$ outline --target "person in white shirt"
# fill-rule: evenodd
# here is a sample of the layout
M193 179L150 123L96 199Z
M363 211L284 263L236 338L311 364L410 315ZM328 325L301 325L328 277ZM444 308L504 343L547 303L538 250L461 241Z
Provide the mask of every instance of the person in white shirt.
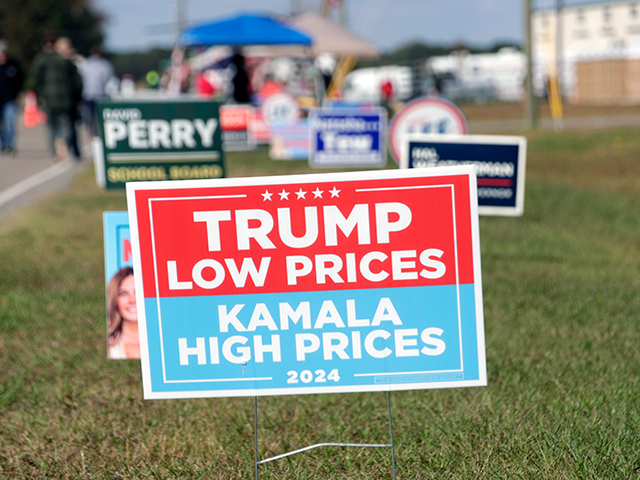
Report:
M81 69L81 73L83 81L83 88L82 95L86 111L86 124L90 134L93 137L97 135L96 101L107 96L107 89L114 76L114 71L110 62L103 57L100 47L96 45L91 48L90 55L83 64Z

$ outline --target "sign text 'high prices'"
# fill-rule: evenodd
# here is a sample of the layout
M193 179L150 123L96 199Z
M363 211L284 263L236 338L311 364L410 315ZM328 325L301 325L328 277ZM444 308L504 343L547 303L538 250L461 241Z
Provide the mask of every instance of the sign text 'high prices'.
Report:
M134 252L145 393L146 398L167 398L393 390L484 385L486 381L475 173L472 166L429 170L369 172L246 179L128 184L127 188Z

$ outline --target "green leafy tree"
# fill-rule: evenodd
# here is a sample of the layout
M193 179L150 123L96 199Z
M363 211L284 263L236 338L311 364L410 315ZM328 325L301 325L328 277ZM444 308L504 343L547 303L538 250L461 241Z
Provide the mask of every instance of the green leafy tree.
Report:
M413 61L426 59L432 56L443 55L447 55L452 48L440 45L428 45L421 42L412 42L401 46L386 56L386 60L392 64L400 64Z
M113 53L108 56L113 65L115 74L120 78L125 74L129 74L133 76L136 81L143 79L150 70L154 70L161 74L170 61L172 49L154 48L144 52Z
M102 26L105 18L98 13L92 5L90 0L0 0L0 38L4 38L9 42L12 56L20 61L25 68L29 69L34 57L41 49L41 42L46 35L52 33L70 38L78 52L83 55L87 55L91 46L95 44L102 44L104 37Z
M439 44L431 45L418 41L414 41L404 44L393 50L385 53L378 59L373 60L369 59L362 59L358 61L357 68L373 67L383 65L399 65L414 64L422 62L433 56L438 56L447 55L453 51L460 50L465 50L474 53L496 52L503 47L511 47L519 49L519 45L515 42L504 40L496 43L487 47L476 46L457 43L450 45Z

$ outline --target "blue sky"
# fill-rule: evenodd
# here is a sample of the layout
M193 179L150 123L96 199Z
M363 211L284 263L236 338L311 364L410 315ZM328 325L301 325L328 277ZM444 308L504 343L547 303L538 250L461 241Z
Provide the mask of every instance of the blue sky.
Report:
M460 42L481 46L487 46L502 40L521 42L523 29L522 6L524 0L347 0L349 28L384 51L388 51L413 40L419 40L431 43L449 44ZM157 26L175 23L178 0L93 0L94 5L107 16L107 48L118 51L139 50L155 45L172 46L176 37L175 33L150 35L150 30L158 30ZM319 12L321 0L183 0L187 6L188 25L235 14L244 11L254 11L278 14L289 14L293 4L297 4L304 10L312 9ZM557 0L532 0L533 8L554 8ZM562 0L565 5L608 2L612 0Z
M386 51L413 40L420 40L432 43L451 43L462 41L478 45L488 45L500 40L520 41L522 29L521 0L347 0L349 29ZM160 25L168 25L176 20L177 0L94 0L94 5L107 16L106 43L109 50L123 51L144 49L154 45L171 46L175 40L175 34L149 34ZM279 14L289 14L293 0L186 0L188 25L247 11L255 11ZM321 0L296 0L303 9L312 9L319 11Z

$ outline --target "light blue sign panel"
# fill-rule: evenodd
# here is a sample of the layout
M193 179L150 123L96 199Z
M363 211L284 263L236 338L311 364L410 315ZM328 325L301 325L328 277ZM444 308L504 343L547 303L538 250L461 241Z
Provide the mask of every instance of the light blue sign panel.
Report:
M271 132L270 137L270 146L269 155L272 160L304 160L308 159L309 149L309 125L307 120L303 120L295 123L275 123L270 125Z
M416 384L455 382L472 384L480 381L481 370L478 362L476 328L461 328L461 319L476 318L474 285L459 285L388 290L362 290L346 292L316 292L260 295L250 299L241 296L178 298L144 301L152 358L165 365L164 371L156 368L152 382L159 387L157 392L182 392L187 384L192 392L216 390L237 395L295 393L304 387L316 387L319 394L325 386L334 391L367 391L379 386L395 385L395 389L415 388ZM304 328L304 317L295 324L290 316L288 329L283 329L281 311L305 312L308 304L310 327ZM226 332L221 332L221 309L227 313L237 311ZM276 329L270 332L268 326L250 330L251 320L258 315L261 323L275 325ZM361 327L348 327L350 317L360 322ZM383 365L390 362L395 368L391 374ZM227 377L219 375L223 365ZM238 324L246 331L237 331Z
M132 266L133 263L130 239L130 233L128 212L103 212L104 239L105 257L105 274L107 283L117 271L126 266Z

